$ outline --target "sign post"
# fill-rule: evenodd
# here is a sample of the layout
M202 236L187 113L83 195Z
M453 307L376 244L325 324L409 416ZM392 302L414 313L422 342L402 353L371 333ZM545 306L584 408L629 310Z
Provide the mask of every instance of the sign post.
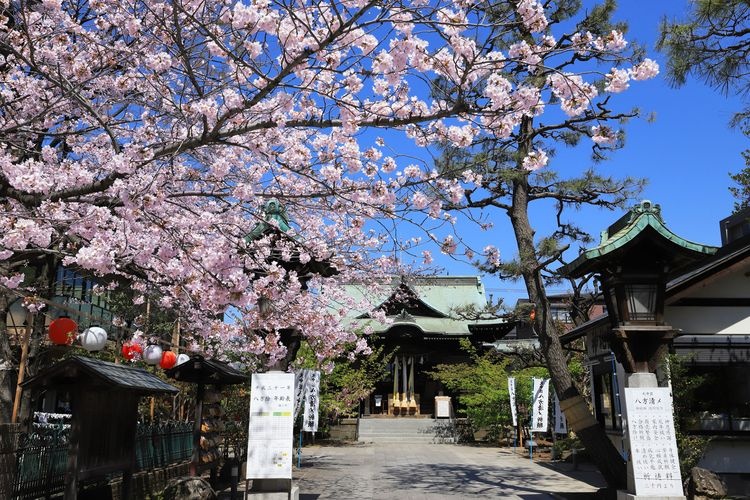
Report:
M295 380L294 374L279 372L269 372L252 374L246 480L265 479L285 479L291 492L293 445L294 384Z
M508 386L512 423L514 430L514 438L513 443L514 453L517 445L518 431L517 414L516 401L516 381L514 377L508 377Z
M627 432L630 448L630 457L629 464L632 468L632 475L634 482L634 494L638 496L679 497L683 498L680 468L675 436L672 407L671 388L649 387L624 388L627 413Z

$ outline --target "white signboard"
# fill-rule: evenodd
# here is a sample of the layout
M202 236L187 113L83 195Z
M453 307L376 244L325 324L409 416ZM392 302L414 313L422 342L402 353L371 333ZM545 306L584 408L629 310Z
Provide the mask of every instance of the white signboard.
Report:
M451 406L451 398L447 396L435 396L436 412L436 418L450 418L451 414L450 410Z
M546 432L548 427L548 403L549 379L541 379L533 378L533 391L531 432Z
M270 373L257 373L252 375L248 441L246 479L267 479L271 478L292 479L294 389L295 375L290 373L272 372Z
M672 406L672 396L670 388L625 388L625 396L627 412L627 428L634 474L636 495L667 497L683 495L679 462L674 429Z
M303 425L302 430L306 432L316 432L318 427L319 398L320 380L320 371L311 371L307 380L307 384L304 395L305 405L303 416Z
M512 425L517 426L516 396L516 389L515 378L509 376L508 381L508 385L510 404L512 420Z

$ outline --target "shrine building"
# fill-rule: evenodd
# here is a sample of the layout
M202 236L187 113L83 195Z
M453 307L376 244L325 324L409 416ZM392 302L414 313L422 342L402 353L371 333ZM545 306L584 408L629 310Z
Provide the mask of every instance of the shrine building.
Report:
M347 294L356 300L365 299L372 307L368 310L351 311L347 319L353 328L371 328L375 345L385 346L385 353L395 354L388 366L389 377L378 385L362 408L362 415L403 416L435 416L435 396L453 396L427 374L438 365L465 362L471 358L460 348L460 340L467 339L475 346L489 345L507 335L516 324L505 317L498 317L487 313L488 303L481 277L475 276L433 276L425 277L393 278L380 286L374 297L364 286L356 284L343 285ZM372 317L372 311L384 310L389 321L381 322Z

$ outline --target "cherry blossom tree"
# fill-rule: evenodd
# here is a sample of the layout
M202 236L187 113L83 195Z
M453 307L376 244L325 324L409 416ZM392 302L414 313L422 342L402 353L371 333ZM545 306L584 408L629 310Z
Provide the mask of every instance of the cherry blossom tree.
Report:
M186 324L215 345L239 346L272 362L285 356L278 334L282 328L300 329L323 360L355 340L338 322L347 309L327 310L316 293L302 293L303 284L318 290L322 279L302 280L279 262L288 257L304 263L329 261L337 271L334 281L392 269L393 258L381 253L388 236L376 223L407 218L412 210L425 210L436 225L444 220L440 198L459 200L464 188L458 180L441 179L425 165L389 153L388 143L368 135L368 129L396 129L422 147L440 140L459 146L469 144L477 131L472 123L507 114L506 126L514 127L529 102L516 98L502 110L486 108L485 103L429 97L435 77L467 90L508 64L500 52L486 50L487 42L516 18L492 19L469 2L341 1L212 2L208 1L3 1L0 22L0 197L2 201L0 259L4 310L19 299L43 321L45 287L60 264L100 278L102 292L124 283L139 294L138 303L151 294L159 297L158 306L179 308ZM263 218L262 207L271 197L279 200L290 214L291 227L280 237L269 235L249 241L244 238ZM241 319L232 324L213 319L230 307ZM33 359L44 329L37 324L32 341ZM7 337L3 337L3 357L14 358ZM257 307L262 298L271 308Z
M504 185L514 186L512 206L522 207L516 216L524 218L527 199L549 195L529 190L529 176L543 176L551 154L541 140L571 134L591 138L597 152L615 146L621 138L611 122L630 115L609 113L609 96L657 73L653 62L622 55L628 44L619 30L600 31L582 21L567 35L552 36L578 2L399 0L274 0L205 2L201 0L3 0L0 27L0 264L5 306L18 297L28 297L27 308L37 310L45 288L37 282L61 264L98 277L103 290L125 283L143 297L159 296L159 306L177 308L196 334L220 349L237 347L275 362L287 354L279 338L283 329L300 330L320 360L336 356L346 344L364 353L368 347L338 323L353 303L340 296L340 309L328 308L318 291L336 294L335 283L393 271L394 259L387 251L391 236L386 229L396 221L418 220L444 253L456 252L459 242L453 235L440 236L439 225L454 222L446 208L496 206ZM440 168L399 153L395 131L421 148L437 144L455 148L494 144L493 157L515 161L504 178L462 161ZM528 224L516 226L523 263L530 269L541 265ZM267 222L278 229L245 239L266 218L262 208L274 197L286 209L289 218ZM337 273L298 275L326 261ZM531 292L544 294L535 272L524 274ZM564 185L550 183L570 204L592 201L565 195ZM492 266L500 261L497 250L490 246L482 252ZM236 311L235 323L216 321L216 313ZM553 122L562 115L565 126L539 124L543 114ZM594 61L612 62L604 75ZM398 245L419 244L418 237Z

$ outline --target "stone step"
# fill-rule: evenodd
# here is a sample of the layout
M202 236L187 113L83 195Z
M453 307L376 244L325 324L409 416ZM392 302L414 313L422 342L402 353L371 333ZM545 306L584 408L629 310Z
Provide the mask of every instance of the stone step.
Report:
M451 425L449 421L421 418L419 419L360 419L358 440L364 442L423 443L454 442L451 430Z

